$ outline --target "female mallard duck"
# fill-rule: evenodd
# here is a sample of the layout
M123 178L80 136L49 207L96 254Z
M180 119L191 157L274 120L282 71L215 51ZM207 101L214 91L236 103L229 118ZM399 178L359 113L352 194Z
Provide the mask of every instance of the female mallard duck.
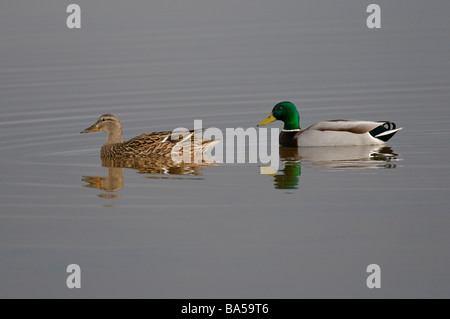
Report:
M173 148L188 140L194 135L194 131L186 132L183 134L172 135L172 131L160 132L153 132L142 134L127 141L123 141L122 136L122 124L116 116L109 114L104 114L90 127L80 133L89 133L99 131L104 131L108 134L106 142L101 149L101 158L139 158L165 156L171 156ZM196 152L205 152L214 145L220 141L216 140L208 140L201 138L193 138L197 141L192 141L190 150L192 155ZM172 137L176 136L181 136L177 139Z
M384 121L334 120L319 122L305 129L301 129L299 125L299 115L296 106L290 102L281 102L275 106L267 119L261 122L258 126L265 125L279 119L284 122L284 127L280 133L279 140L280 145L289 147L306 146L345 146L368 145L383 145L397 132L403 128L396 128L395 123Z

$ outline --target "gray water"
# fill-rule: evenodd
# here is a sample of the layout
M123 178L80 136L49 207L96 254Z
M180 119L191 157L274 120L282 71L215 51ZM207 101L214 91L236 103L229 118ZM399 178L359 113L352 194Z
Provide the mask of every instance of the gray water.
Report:
M199 0L167 1L76 1L81 7L81 30L69 30L66 26L66 2L41 0L0 3L0 170L0 298L69 298L393 298L450 297L449 131L450 73L449 1L376 1L381 7L381 29L369 30L366 25L368 1L345 0L297 1L203 1ZM382 150L353 149L337 155L335 150L308 151L280 149L280 170L261 175L261 163L227 164L181 169L153 165L149 167L108 168L100 159L99 150L105 139L104 133L78 134L104 113L113 113L123 121L125 139L150 131L169 130L179 127L193 128L195 118L203 120L203 126L220 128L253 127L267 116L275 103L289 99L299 107L302 127L327 119L389 120L404 128ZM368 289L366 267L372 263L381 266L381 289ZM78 264L81 268L81 289L67 289L67 265Z

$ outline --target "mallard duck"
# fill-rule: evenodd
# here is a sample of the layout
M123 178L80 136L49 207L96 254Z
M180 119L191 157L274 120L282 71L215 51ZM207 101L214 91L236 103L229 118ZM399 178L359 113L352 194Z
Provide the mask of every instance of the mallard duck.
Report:
M218 140L207 140L202 138L198 138L198 142L191 138L195 132L191 131L178 139L172 139L173 131L155 132L146 133L135 137L127 141L123 141L122 136L122 125L118 118L111 114L104 114L91 126L80 133L89 133L99 131L103 131L108 134L106 142L101 148L101 158L140 158L164 156L171 156L173 148L180 143L186 142L188 139L192 139L191 150L191 155L199 151L204 153L212 146L219 142Z
M396 133L403 128L396 128L395 123L387 121L370 121L348 120L339 120L321 121L305 129L301 129L299 123L300 118L296 106L290 102L287 101L276 104L268 118L261 122L258 126L265 125L279 119L284 122L284 127L280 133L279 140L280 145L289 147L338 146L373 145L383 145Z

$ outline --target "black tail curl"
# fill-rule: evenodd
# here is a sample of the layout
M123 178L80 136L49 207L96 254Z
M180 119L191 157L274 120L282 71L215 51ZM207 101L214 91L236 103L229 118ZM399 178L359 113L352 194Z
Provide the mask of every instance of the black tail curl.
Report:
M390 133L392 134L388 134L381 136L376 137L378 135L391 130L396 130L397 126L394 122L386 121L380 121L380 123L384 123L381 125L369 132L372 136L385 142L387 142L397 131Z
M379 122L384 123L383 126L386 130L386 131L388 130L392 130L396 129L397 125L393 122L387 121L381 121Z

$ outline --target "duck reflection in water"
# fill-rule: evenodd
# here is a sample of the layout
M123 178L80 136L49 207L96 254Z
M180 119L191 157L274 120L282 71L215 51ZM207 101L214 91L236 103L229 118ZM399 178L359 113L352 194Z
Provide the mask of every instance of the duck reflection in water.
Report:
M280 161L284 169L274 170L269 167L263 167L261 170L262 174L273 176L274 187L277 189L297 189L299 186L302 167L308 165L318 169L331 170L358 169L390 169L397 168L395 162L398 161L398 154L394 153L391 147L383 146L353 146L349 147L279 147Z
M185 179L181 175L198 177L202 175L202 169L207 166L212 166L216 164L208 162L194 163L175 163L171 158L165 157L154 157L156 158L134 159L116 159L102 158L102 166L108 168L108 176L103 177L99 176L83 176L82 181L88 183L83 187L96 188L108 192L113 193L118 191L124 187L123 169L127 168L135 170L140 174L145 174L147 178L160 179ZM121 195L113 194L102 194L98 197L107 198L119 198Z

